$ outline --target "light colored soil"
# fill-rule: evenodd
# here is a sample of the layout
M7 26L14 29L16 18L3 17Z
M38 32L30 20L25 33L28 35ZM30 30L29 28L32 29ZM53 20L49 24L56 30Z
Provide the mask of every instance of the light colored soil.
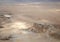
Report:
M0 11L6 10L10 12L13 14L13 21L20 21L20 20L27 21L27 22L37 22L37 23L40 23L40 22L47 22L52 24L53 23L53 24L60 24L60 8L59 8L60 6L59 5L56 6L56 5L53 5L52 4L51 5L49 4L49 5L43 4L43 5L41 4L41 5L32 5L33 4L29 5L29 4L26 4L24 5L24 4L15 4L15 5L2 5L2 6L0 6ZM0 40L0 42L60 42L59 40L55 39L46 35L46 34L37 34L37 33L28 32L28 31L22 31L22 35L21 32L17 34L17 33L13 35L13 38L11 38L10 40ZM12 29L8 30L9 32L7 32L8 34L7 35L10 34L12 31L10 31ZM7 30L5 30L6 32ZM23 33L23 32L25 32ZM15 30L15 29L14 29ZM26 33L27 32L27 33ZM25 34L24 34L25 33Z
M29 33L29 32L26 34L18 34L20 35L17 34L13 36L14 37L10 39L12 40L0 40L0 42L60 42L60 41L52 38L48 38L46 35L42 35L33 33Z

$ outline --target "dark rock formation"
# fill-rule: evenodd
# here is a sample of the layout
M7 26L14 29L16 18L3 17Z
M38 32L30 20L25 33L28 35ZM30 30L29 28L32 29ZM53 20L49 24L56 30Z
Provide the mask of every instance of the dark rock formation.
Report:
M29 30L35 33L44 33L45 34L52 38L59 39L60 41L60 25L53 24L49 24L45 23L43 24L39 23L41 24L34 23L33 26L28 29ZM46 33L47 33L48 34L46 34Z

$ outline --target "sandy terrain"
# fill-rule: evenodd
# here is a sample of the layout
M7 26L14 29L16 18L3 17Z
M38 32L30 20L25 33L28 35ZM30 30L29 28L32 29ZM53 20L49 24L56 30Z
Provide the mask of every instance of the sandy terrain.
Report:
M22 4L8 5L4 5L0 6L1 10L0 8L1 12L2 10L6 10L14 14L14 18L17 18L19 20L24 20L34 22L38 22L39 23L41 21L45 22L43 21L47 22L51 22L56 24L60 24L60 18L59 20L60 16L60 10L59 6L60 8L60 3L57 4L57 3L52 4L54 3L51 3L47 4ZM17 14L17 15L16 16L16 14Z
M60 2L59 4L55 3L57 4L22 4L8 5L1 5L0 8L0 13L3 14L9 14L7 13L13 14L13 19L12 17L13 21L13 22L18 21L24 21L31 22L35 23L33 22L40 23L42 22L54 24L59 24L60 26ZM2 33L4 37L5 36L9 36L12 32L13 34L13 38L9 40L0 40L0 42L60 42L60 40L59 40L52 38L48 37L46 34L32 33L34 32L24 31L18 31L20 30L16 28L12 29L14 28L9 28L9 26L7 30L3 29L2 31L4 32ZM4 35L5 33L6 31L6 35ZM17 32L18 32L18 33L17 34ZM1 35L1 34L0 33L0 35ZM8 35L8 34L9 34L9 35Z
M28 25L30 25L30 26L28 26L28 28L27 28L27 25L25 23L21 22L21 23L19 22L20 24L16 24L17 22L15 22L13 24L12 23L10 27L2 28L0 29L0 42L60 42L60 35L59 38L54 38L55 35L54 36L49 36L47 32L44 33L41 31L41 32L34 32L34 31L40 31L39 26L37 25L36 26L34 25L34 28L31 26L32 24L31 23L27 23ZM33 28L34 31L31 31L28 29L30 27L30 28ZM52 27L48 27L48 28L52 28L52 30L54 30ZM24 25L21 25L21 23L26 25L25 26ZM38 26L37 28L36 26ZM44 26L43 29L44 29ZM46 27L47 25L45 27ZM42 28L41 28L42 29ZM26 30L27 29L27 30ZM56 31L57 31L57 30Z

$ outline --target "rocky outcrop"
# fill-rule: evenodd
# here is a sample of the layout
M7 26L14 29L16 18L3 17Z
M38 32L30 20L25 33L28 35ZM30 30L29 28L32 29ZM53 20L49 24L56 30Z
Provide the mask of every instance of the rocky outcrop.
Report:
M52 37L56 39L60 39L60 25L52 24L37 24L35 22L33 28L31 28L31 32L32 31L39 33L43 33L49 36L50 37Z

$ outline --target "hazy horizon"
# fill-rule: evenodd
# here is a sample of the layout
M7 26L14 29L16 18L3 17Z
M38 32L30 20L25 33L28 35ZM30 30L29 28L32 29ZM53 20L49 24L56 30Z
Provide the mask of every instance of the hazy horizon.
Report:
M47 3L51 2L55 3L53 2L60 2L60 0L0 0L0 4L1 4L5 3L3 4L8 3L6 4L11 3L9 4L14 3L31 3L38 2L36 3L43 2L47 2Z

